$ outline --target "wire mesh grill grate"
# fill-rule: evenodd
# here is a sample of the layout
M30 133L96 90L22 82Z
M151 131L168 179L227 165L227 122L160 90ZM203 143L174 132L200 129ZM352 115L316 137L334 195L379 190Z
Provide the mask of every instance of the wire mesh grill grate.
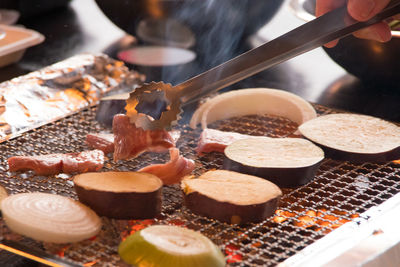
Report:
M166 186L163 191L163 210L161 216L153 220L114 220L103 218L103 229L97 237L79 243L67 245L59 245L36 242L38 246L48 253L85 266L124 266L117 253L117 248L122 238L151 224L166 224L183 226L201 232L220 246L231 266L273 266L283 261L345 223L351 221L370 208L378 205L400 192L400 169L393 162L381 165L369 163L357 164L325 159L312 183L293 189L283 189L284 195L274 216L261 223L242 225L230 225L192 214L182 204L182 197L178 186ZM7 157L19 155L31 155L74 152L88 149L84 141L87 133L105 131L94 119L96 106L81 112L31 131L15 139L0 144L0 181L11 193L32 192L36 191L47 192L77 198L74 190L71 176L64 174L49 177L37 176L30 172L18 173L7 172ZM277 137L289 136L296 130L296 125L286 119L266 116L246 116L239 119L222 121L212 125L213 128L250 134ZM183 155L196 161L195 173L200 174L207 170L221 168L224 156L214 152L198 158L194 151L200 131L187 128L181 128L182 133L177 145ZM133 171L152 163L165 162L168 154L145 153L136 159L114 163L110 158L106 161L103 171L110 170ZM10 232L1 219L0 228L2 237L31 245L33 241ZM335 112L322 106L314 105L319 114Z

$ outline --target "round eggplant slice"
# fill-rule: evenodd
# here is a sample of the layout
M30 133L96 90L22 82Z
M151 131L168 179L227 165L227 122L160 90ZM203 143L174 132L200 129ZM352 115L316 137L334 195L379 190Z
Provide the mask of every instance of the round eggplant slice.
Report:
M322 149L307 140L299 138L259 138L255 139L247 139L239 140L226 147L224 151L225 159L222 168L264 178L282 187L293 187L305 184L313 179L317 170L324 157L324 153Z
M142 219L153 218L159 215L161 211L162 191L162 181L154 175L146 173L130 172L94 172L81 174L74 177L74 184L79 200L93 209L99 215L117 219Z
M356 162L385 162L398 159L400 158L400 127L392 123L370 116L354 114L329 114L314 119L302 124L299 128L300 133L306 138L323 148L327 157L339 160L346 160Z
M236 172L224 170L216 170L207 172L196 178L185 178L181 184L184 194L185 204L193 213L233 224L240 224L263 221L274 213L278 205L279 199L282 194L281 190L274 184L264 179L257 177Z
M120 245L118 251L121 258L128 263L135 266L153 266L174 267L187 266L200 267L204 266L215 267L222 267L226 265L224 256L217 246L210 240L201 234L192 230L175 226L155 225L139 231L125 239Z

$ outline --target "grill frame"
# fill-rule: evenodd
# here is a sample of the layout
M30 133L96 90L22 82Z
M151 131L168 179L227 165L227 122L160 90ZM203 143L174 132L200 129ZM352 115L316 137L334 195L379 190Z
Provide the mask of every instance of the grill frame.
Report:
M283 189L284 194L278 209L288 213L272 217L261 223L240 226L227 224L192 214L183 206L181 193L178 186L166 186L163 191L164 203L161 217L154 220L135 220L127 221L102 218L104 228L95 239L68 245L58 245L39 242L11 233L0 219L0 230L3 237L26 245L39 247L52 256L62 258L73 263L90 265L115 266L125 265L117 255L117 247L122 237L152 224L165 224L182 226L199 231L215 242L225 254L230 266L274 266L288 259L324 237L345 222L367 220L366 213L371 207L376 207L395 196L400 190L400 170L397 165L391 162L384 164L365 163L361 164L325 159L321 165L316 177L312 182L294 189ZM3 152L0 157L0 180L10 193L37 191L53 193L76 198L71 176L64 174L46 177L36 176L32 172L16 173L7 172L7 160L9 156L75 152L89 149L84 143L85 135L89 132L98 132L107 130L94 120L96 107L91 107L80 112L30 131L14 139L0 144L0 148ZM229 131L237 131L243 133L276 137L291 136L297 125L285 119L268 116L246 116L241 118L214 123L211 127ZM180 127L182 134L177 146L185 157L194 159L196 163L195 175L207 170L222 167L223 155L216 153L211 153L201 157L196 156L194 151L201 129L193 130L187 127ZM166 154L145 153L136 159L115 163L110 158L106 162L103 171L109 170L132 171L153 163L165 162ZM314 105L319 115L333 113L338 111L319 105ZM304 219L311 224L306 226Z

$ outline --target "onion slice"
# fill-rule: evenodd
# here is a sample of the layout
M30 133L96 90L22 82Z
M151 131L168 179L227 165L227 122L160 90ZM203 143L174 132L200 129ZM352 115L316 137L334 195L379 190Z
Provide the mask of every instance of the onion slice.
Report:
M0 185L0 212L1 210L1 204L2 200L6 198L8 196L8 192L7 191L4 187Z
M76 200L62 196L45 193L36 192L34 193L24 193L12 195L4 199L1 204L3 217L7 226L13 231L17 233L34 239L40 241L56 243L65 243L82 241L96 235L101 230L101 219L90 209Z
M247 115L263 115L267 114L284 117L300 125L305 122L316 117L316 112L312 105L302 98L294 94L282 90L265 88L250 88L227 92L210 99L200 106L193 115L190 122L190 127L195 128L200 122L203 129L207 128L208 124L218 120Z
M118 250L119 254L123 260L130 264L137 266L157 266L172 267L189 266L198 267L202 266L217 267L222 267L226 265L224 256L220 250L210 239L198 232L188 229L176 226L158 225L154 225L137 232L130 236L121 243Z

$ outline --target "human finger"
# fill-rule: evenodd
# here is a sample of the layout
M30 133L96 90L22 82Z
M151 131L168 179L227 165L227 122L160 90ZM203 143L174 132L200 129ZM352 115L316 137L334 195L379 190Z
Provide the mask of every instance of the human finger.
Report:
M387 23L383 22L382 22L375 24L368 27L360 30L352 34L358 38L367 39L378 41L381 42L387 42L391 40L391 32L390 28Z
M349 14L355 19L361 21L365 21L371 18L380 12L390 1L391 0L348 0L348 1L347 5Z
M316 3L316 8L315 15L318 17L334 9L341 7L341 6L345 5L346 1L347 0L317 0ZM335 47L338 42L338 40L334 40L334 41L328 43L324 45L325 47L330 48Z

